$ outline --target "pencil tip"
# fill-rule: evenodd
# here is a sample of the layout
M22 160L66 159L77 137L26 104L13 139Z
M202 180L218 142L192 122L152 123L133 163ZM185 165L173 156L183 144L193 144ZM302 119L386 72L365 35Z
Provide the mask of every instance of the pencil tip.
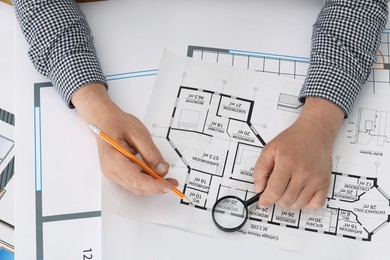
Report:
M184 199L190 203L188 204L194 205L187 196L184 196Z

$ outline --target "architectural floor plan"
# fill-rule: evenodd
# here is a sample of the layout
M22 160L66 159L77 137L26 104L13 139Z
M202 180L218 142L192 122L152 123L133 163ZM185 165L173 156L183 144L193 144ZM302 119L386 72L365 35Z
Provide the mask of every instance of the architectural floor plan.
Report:
M326 206L321 212L279 210L274 207L269 209L257 208L251 212L250 219L277 225L282 225L303 230L335 235L353 239L370 240L372 235L390 221L390 196L381 188L376 177L368 178L341 172L332 172L332 184L328 194ZM251 170L265 142L261 136L251 124L251 117L254 104L253 100L243 100L238 97L230 97L204 90L190 89L181 86L178 96L179 100L186 100L177 102L174 111L174 119L167 137L172 144L176 142L170 137L180 131L187 131L186 124L180 124L181 116L180 111L186 111L189 106L193 114L207 111L206 116L200 117L195 116L198 126L203 124L207 127L191 129L201 135L208 136L209 142L215 137L227 141L229 146L221 157L223 167L222 171L228 174L228 178L243 182L252 180ZM197 46L189 46L187 55L194 58L246 69L289 77L296 79L304 78L308 63L307 58L283 56L236 50L230 50ZM348 136L353 144L367 144L372 141L374 145L382 146L389 142L387 124L388 112L364 108L358 108L358 114L356 122L351 122L355 127L352 136ZM379 58L367 83L366 91L376 94L388 94L390 83L388 70L389 56L387 48L388 44L389 34L384 32L380 51L378 53ZM185 184L187 195L195 198L193 203L197 204L200 198L207 198L207 194L213 194L215 189L223 195L227 195L222 190L228 188L222 185L212 185L210 181L216 177L223 178L221 174L216 176L211 172L207 172L204 179L198 178L203 184L203 190L199 191L196 187L197 183L192 181ZM295 95L280 93L276 109L292 112L299 113L302 106ZM241 129L233 135L230 125L231 122L240 123ZM233 99L228 108L222 101L207 102L213 97L219 100ZM243 200L254 195L243 189L242 194ZM228 116L218 113L221 108L230 112ZM178 155L183 155L184 151L177 148ZM206 103L195 102L200 99L205 99ZM190 171L198 171L189 164ZM181 156L182 160L188 162L185 156ZM202 164L206 164L210 161L198 162ZM181 147L179 138L177 147ZM187 97L185 92L192 92ZM196 100L191 101L190 95ZM367 219L374 223L368 224ZM365 152L361 148L360 153Z
M191 201L193 205L183 200L179 201L171 196L160 199L134 199L130 196L123 196L119 211L120 215L139 218L153 222L171 225L198 233L232 237L219 231L212 225L211 210L217 200L225 195L234 195L246 200L254 196L253 177L254 166L265 145L296 119L302 107L296 100L303 80L293 76L298 67L308 65L304 60L296 62L279 57L278 62L295 63L290 75L280 75L263 71L248 73L245 79L241 78L247 71L248 67L232 71L229 62L222 67L209 62L192 60L167 52L163 59L146 119L146 123L154 140L171 165L170 176L177 179L182 186L178 186ZM378 243L383 244L390 225L390 202L388 178L389 163L383 158L390 150L387 140L387 96L365 93L357 103L357 107L342 127L334 149L331 182L324 207L317 210L296 210L286 209L273 205L269 207L250 206L248 223L234 237L256 239L285 248L292 248L291 239L297 236L306 241L319 241L329 243L356 241L375 247ZM203 51L203 57L221 56L234 58L230 50L205 48L192 46L192 53ZM157 212L152 209L165 202L166 210ZM263 61L263 65L269 63L270 55ZM142 207L142 211L134 212L134 207ZM284 67L280 64L276 68Z
M253 167L265 143L261 136L251 124L251 118L254 101L202 89L197 89L181 86L177 96L177 101L173 111L171 123L166 138L188 169L188 175L183 189L197 209L210 210L217 198L230 194L231 187L224 184L224 179L235 180L235 195L245 199L252 197L254 193L247 189L247 184L253 181ZM309 231L363 240L370 240L372 235L390 221L390 198L379 186L376 178L365 178L344 173L334 172L326 206L320 211L313 212L309 210L296 211L283 209L273 206L269 208L255 207L250 213L250 220Z

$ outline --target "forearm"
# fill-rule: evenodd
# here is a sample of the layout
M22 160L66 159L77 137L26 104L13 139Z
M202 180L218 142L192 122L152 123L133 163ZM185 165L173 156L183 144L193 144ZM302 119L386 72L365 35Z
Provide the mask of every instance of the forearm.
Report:
M350 114L353 104L363 85L366 81L371 71L371 67L375 60L381 37L381 33L387 22L388 13L386 0L367 0L363 1L341 0L327 0L325 6L321 11L313 28L311 58L307 77L300 95L300 100L304 101L306 97L320 97L329 100L338 106L343 110L346 117Z
M19 0L13 0L15 11L23 33L30 46L28 54L33 64L38 71L49 78L55 87L60 93L68 106L72 108L71 98L78 89L83 86L94 82L107 85L100 66L93 43L90 29L84 16L76 3L72 0L64 1L34 0L25 1Z

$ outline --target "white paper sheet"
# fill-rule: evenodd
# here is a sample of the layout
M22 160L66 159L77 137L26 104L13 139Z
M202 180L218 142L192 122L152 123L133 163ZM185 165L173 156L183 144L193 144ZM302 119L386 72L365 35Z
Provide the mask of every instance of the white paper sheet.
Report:
M285 110L285 95L297 96L303 82L280 76L193 60L165 51L145 121L155 142L171 165L170 176L178 179L181 189L195 206L190 205L169 193L161 197L137 198L124 191L119 210L120 215L172 226L202 234L237 239L256 239L261 243L299 252L308 252L337 259L352 256L356 259L366 259L375 252L375 259L387 259L386 237L389 233L390 200L389 193L389 162L384 159L384 155L390 152L387 137L389 131L386 127L389 96L368 94L361 95L351 116L341 130L334 153L334 171L327 201L323 208L318 210L289 210L274 206L267 208L252 208L249 221L241 231L232 234L219 231L213 223L210 212L216 200L225 195L234 195L246 200L254 195L251 172L264 144L292 123L300 111ZM339 249L333 251L325 250L323 244ZM310 246L302 249L302 243Z

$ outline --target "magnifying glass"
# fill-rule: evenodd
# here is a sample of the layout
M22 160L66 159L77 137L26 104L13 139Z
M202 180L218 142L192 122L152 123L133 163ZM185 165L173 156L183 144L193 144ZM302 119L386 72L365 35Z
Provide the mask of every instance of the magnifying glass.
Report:
M216 201L212 209L212 216L213 220L217 227L223 231L228 232L232 232L240 230L245 224L248 218L249 212L248 207L258 200L261 194L260 192L253 197L245 201L238 197L230 195L222 197Z

